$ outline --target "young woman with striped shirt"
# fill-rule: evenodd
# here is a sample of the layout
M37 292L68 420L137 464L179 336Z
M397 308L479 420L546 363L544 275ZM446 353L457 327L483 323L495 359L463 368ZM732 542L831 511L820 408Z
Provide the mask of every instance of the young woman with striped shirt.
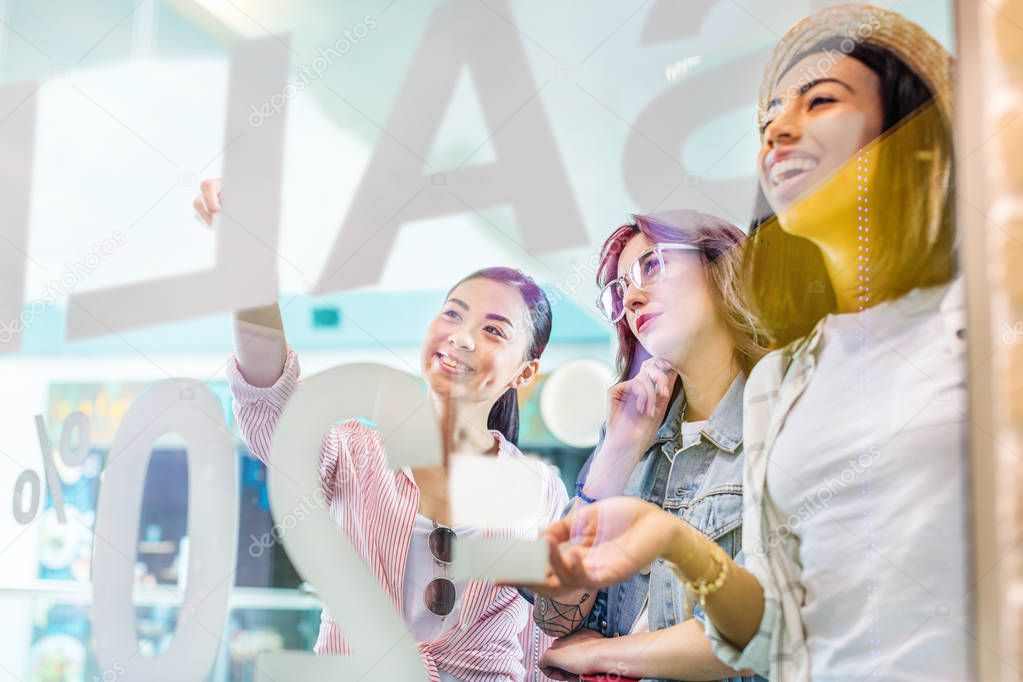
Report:
M398 608L417 643L431 680L511 681L543 679L536 662L552 640L532 624L529 604L513 589L478 580L456 583L443 576L443 565L450 562L452 540L483 536L484 528L469 525L450 527L447 467L388 469L381 433L355 419L331 426L323 441L319 474L331 516L344 531ZM544 507L534 526L538 531L557 518L569 499L555 469L537 465L517 449L518 417L516 389L533 381L551 330L551 309L545 294L530 278L511 268L487 268L464 278L450 290L428 330L422 348L421 365L447 452L481 452L503 459L522 461L540 474ZM236 312L236 351L227 368L237 421L245 443L256 457L267 463L273 435L285 403L301 381L297 354L285 342L279 308L274 305ZM347 654L347 640L325 608L315 653ZM206 223L220 207L220 181L206 181L194 207Z

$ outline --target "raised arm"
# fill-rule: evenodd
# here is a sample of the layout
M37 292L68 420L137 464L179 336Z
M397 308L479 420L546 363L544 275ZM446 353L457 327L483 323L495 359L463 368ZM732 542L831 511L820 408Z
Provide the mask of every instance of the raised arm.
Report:
M299 369L297 360L287 346L279 305L274 304L238 310L234 315L235 353L229 361L227 375L234 398L234 411L243 439L251 452L265 463L269 455L269 449L280 411L299 381ZM221 210L222 179L205 179L200 186L200 194L192 201L197 217L207 225L212 225L213 216Z
M272 386L282 375L288 352L279 306L274 304L266 306L235 311L234 319L235 355L240 372L247 382L253 386L263 388Z

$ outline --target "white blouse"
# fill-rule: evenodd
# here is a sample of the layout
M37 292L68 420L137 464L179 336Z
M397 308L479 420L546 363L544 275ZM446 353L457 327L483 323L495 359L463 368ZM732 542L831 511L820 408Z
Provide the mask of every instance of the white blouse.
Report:
M967 404L962 282L915 291L860 313L827 316L810 335L764 358L752 372L745 395L744 562L765 589L765 611L757 636L741 651L728 644L708 621L707 627L716 654L726 663L784 680L875 679L968 680L968 586L966 561L968 509L966 456Z
M767 492L798 540L799 579L805 591L801 612L809 654L811 679L879 677L885 679L968 679L966 637L956 624L968 627L966 603L966 394L963 360L944 347L940 318L934 314L946 287L919 291L859 313L827 316L814 377L788 416L767 464Z

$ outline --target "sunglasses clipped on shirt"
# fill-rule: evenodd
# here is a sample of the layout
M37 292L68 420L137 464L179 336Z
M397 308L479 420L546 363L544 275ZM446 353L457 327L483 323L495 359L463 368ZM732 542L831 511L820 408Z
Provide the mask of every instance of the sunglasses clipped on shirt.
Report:
M438 616L444 617L450 614L454 607L456 599L456 591L454 582L446 577L435 577L426 587L424 593L424 604L430 612ZM457 535L450 527L440 525L433 521L434 527L428 538L428 544L435 561L445 566L451 566L453 554L453 545Z
M700 247L688 244L676 243L658 243L639 254L624 274L608 282L602 289L596 301L598 308L608 323L614 324L621 320L625 312L624 301L629 283L645 291L662 281L666 274L666 266L663 251L701 251Z

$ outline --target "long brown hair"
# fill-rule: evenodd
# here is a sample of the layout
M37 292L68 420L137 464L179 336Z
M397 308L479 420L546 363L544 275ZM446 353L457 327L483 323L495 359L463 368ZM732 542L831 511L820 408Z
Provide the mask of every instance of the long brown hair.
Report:
M764 354L763 334L742 293L740 275L744 233L733 225L717 217L691 210L675 210L649 215L633 215L633 222L618 227L603 244L596 280L599 288L617 276L619 257L626 244L637 234L642 233L654 243L682 243L697 247L716 312L728 330L733 341L735 359L744 374L748 375L753 366ZM618 343L616 366L619 382L631 377L638 342L623 316L615 326Z
M950 123L923 80L892 52L879 46L860 43L847 53L878 74L883 114L882 136L869 144L876 145L878 162L869 189L871 222L879 226L870 232L869 305L896 298L915 288L936 285L949 281L957 271L953 204L954 186L952 137ZM755 206L743 268L745 296L775 346L783 346L809 333L821 318L837 310L836 297L819 248L810 240L784 232L758 184ZM838 38L823 42L793 58L788 68L810 54L839 49Z

